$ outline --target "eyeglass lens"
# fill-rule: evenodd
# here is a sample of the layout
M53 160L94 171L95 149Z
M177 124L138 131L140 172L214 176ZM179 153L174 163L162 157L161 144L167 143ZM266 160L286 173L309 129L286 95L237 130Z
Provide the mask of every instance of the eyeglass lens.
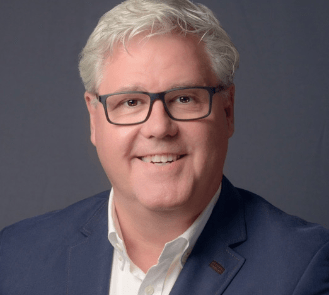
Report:
M189 89L174 90L166 93L164 98L167 111L173 118L185 120L196 119L205 116L209 111L210 95L208 90L200 88L193 88ZM136 93L115 94L107 97L106 103L108 116L111 122L119 124L132 124L144 121L146 118L150 110L151 99L149 95L143 93L135 92Z

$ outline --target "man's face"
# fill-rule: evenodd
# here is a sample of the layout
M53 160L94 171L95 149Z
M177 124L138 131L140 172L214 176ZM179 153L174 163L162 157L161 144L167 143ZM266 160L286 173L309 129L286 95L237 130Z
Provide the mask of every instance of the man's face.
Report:
M117 207L123 206L136 209L145 209L154 211L179 210L198 214L204 209L219 187L229 138L233 133L233 107L234 85L228 89L229 98L225 100L223 92L214 95L211 115L206 118L194 121L175 121L169 118L161 101L155 101L149 119L143 124L128 126L111 125L106 119L103 107L100 103L95 107L89 104L93 96L86 92L85 96L91 119L91 141L96 147L100 161L114 189L114 199ZM159 92L182 86L210 86L215 87L220 84L212 70L202 42L195 38L176 35L162 35L143 40L139 36L128 43L128 53L121 45L116 48L112 57L107 60L102 82L99 88L100 95L124 91L134 91ZM171 163L160 165L143 161L146 157L168 155L178 159Z

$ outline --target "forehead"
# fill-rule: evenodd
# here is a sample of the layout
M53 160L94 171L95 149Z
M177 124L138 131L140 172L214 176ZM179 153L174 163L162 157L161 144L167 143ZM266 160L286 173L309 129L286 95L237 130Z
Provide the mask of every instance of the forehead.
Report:
M119 90L123 87L139 87L146 91L154 92L163 91L178 86L207 86L216 84L209 57L206 52L204 43L196 36L173 34L167 34L163 35L158 35L148 38L144 35L138 36L131 39L124 47L121 43L114 48L113 53L105 62L102 82L100 86L99 92L107 93Z

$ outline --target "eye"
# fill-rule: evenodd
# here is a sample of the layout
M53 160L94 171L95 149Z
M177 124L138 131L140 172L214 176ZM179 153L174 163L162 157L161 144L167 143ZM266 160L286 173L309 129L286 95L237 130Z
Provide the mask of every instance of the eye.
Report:
M130 99L126 101L125 104L130 107L134 107L140 105L141 103L139 100L135 99Z
M191 102L193 99L191 97L187 96L179 96L177 99L178 102L185 104Z

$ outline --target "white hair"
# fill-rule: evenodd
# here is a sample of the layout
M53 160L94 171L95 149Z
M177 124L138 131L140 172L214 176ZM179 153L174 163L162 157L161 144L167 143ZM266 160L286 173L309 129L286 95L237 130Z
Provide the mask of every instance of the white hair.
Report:
M191 34L197 35L205 45L206 52L209 56L212 68L220 81L222 86L228 86L232 84L234 75L239 63L239 55L237 50L227 34L221 26L219 22L210 9L201 4L195 4L188 0L127 0L112 9L101 17L96 27L90 36L80 55L79 71L86 90L91 93L97 93L102 77L105 61L113 52L115 46L121 43L125 46L130 39L142 33L147 33L147 38L156 35L172 33Z

